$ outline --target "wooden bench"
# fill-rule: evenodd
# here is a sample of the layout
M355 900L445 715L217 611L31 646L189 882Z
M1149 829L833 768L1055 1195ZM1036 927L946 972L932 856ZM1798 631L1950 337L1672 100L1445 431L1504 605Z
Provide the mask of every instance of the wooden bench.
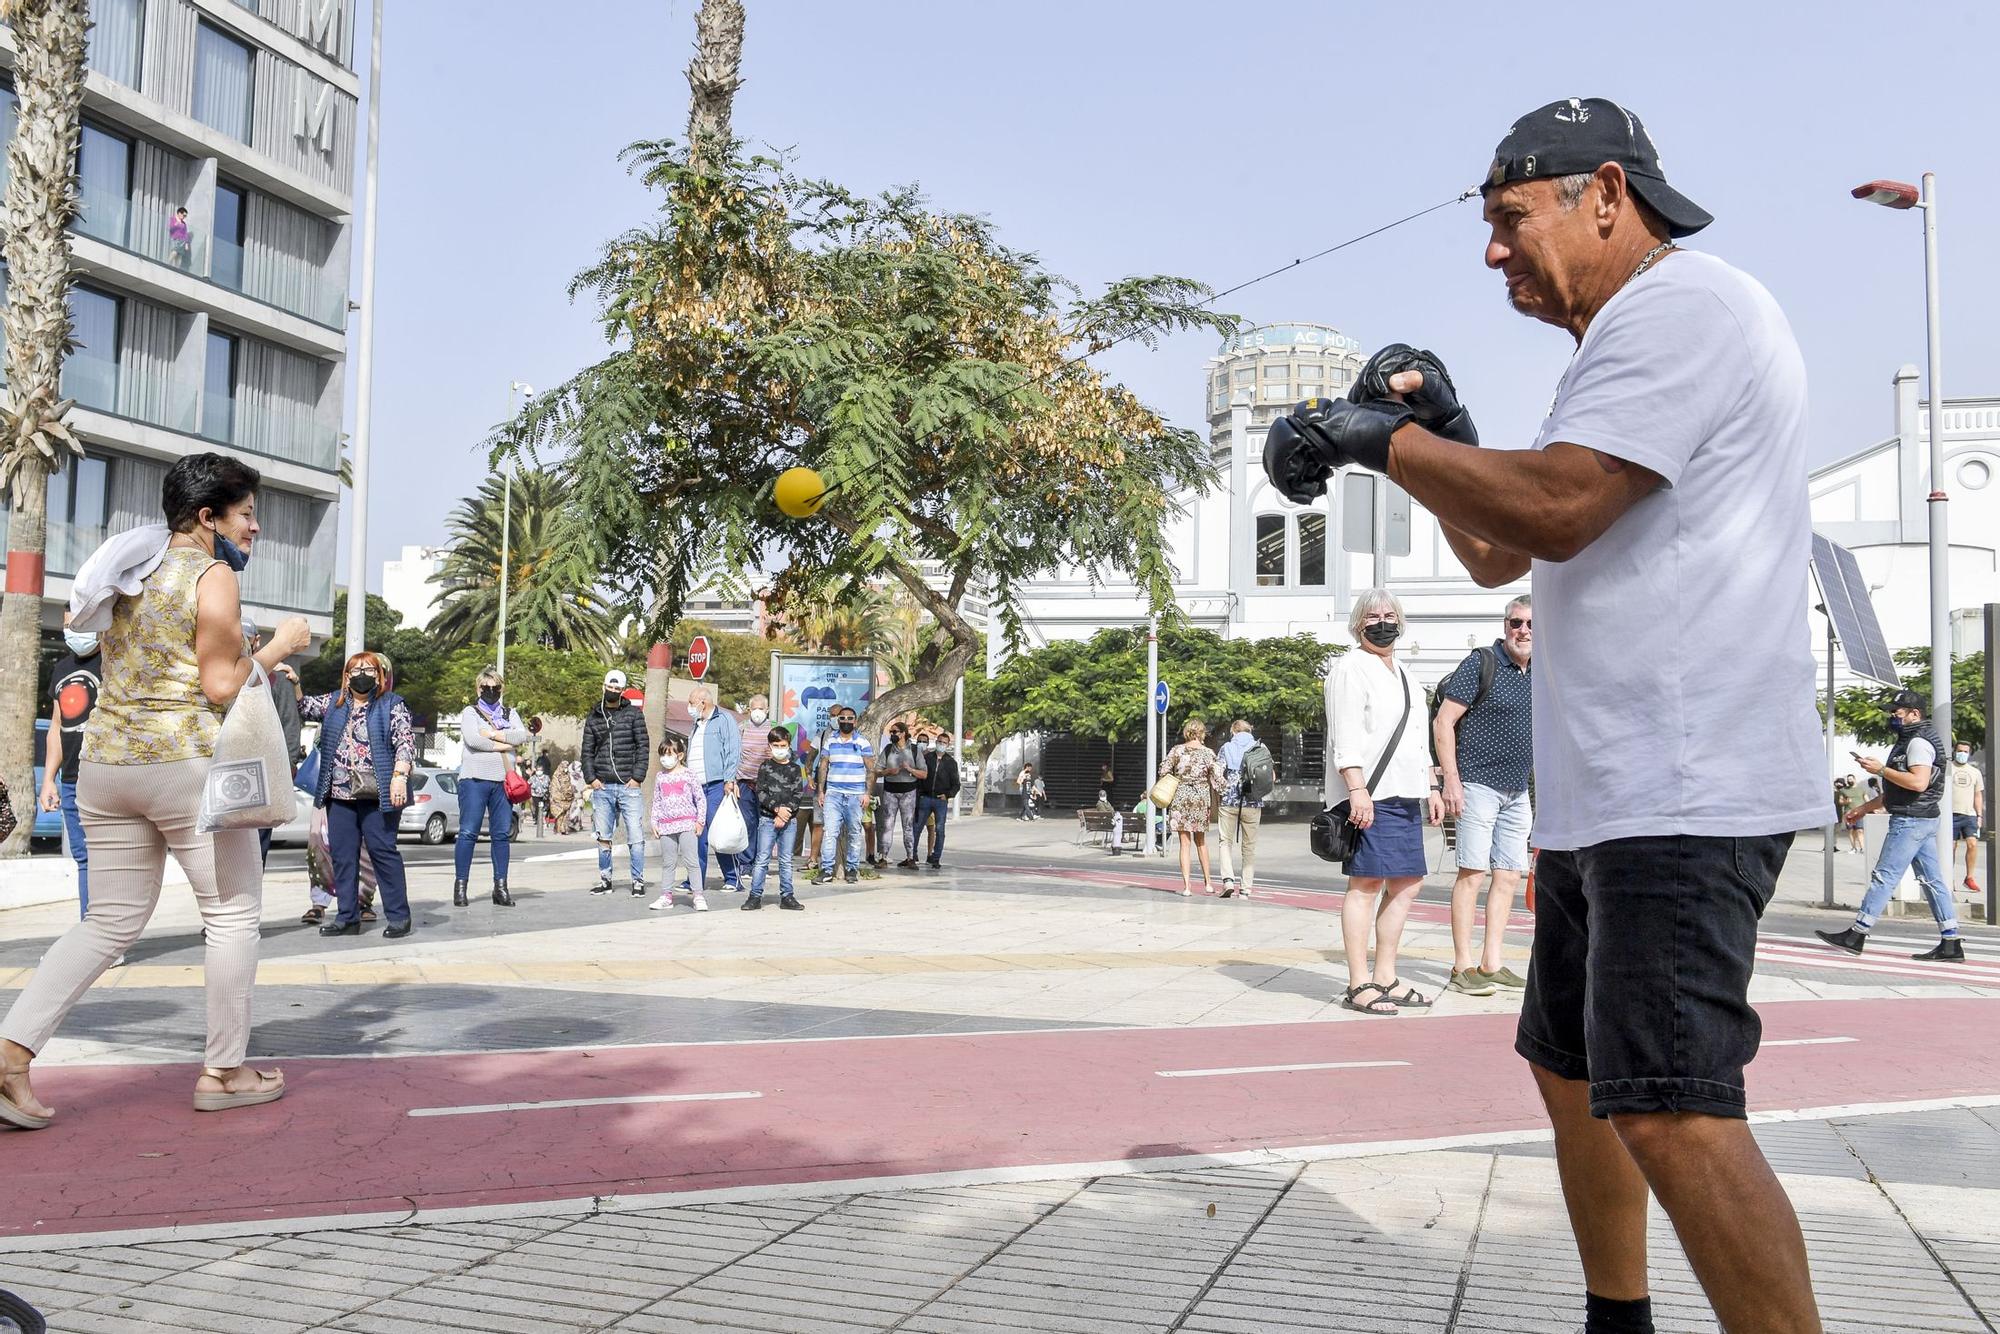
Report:
M1113 813L1099 810L1093 807L1077 809L1078 829L1076 843L1079 847L1090 843L1101 847L1108 842L1113 825Z

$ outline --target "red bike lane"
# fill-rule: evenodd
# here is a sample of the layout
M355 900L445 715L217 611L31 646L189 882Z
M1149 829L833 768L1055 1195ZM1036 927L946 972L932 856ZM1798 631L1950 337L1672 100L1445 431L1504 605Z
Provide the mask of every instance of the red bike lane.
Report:
M38 1074L37 1090L60 1111L50 1130L0 1134L0 1239L440 1210L1004 1169L1037 1169L1326 1146L1385 1145L1539 1130L1543 1126L1529 1075L1511 1048L1513 1016L1481 1015L1201 1028L1081 1030L286 1061L289 1096L267 1107L200 1116L187 1105L195 1068L181 1065L59 1066ZM1982 1028L2000 1017L2000 1001L1972 998L1783 1003L1764 1007L1766 1048L1750 1072L1753 1107L1766 1111L2000 1096L2000 1056Z

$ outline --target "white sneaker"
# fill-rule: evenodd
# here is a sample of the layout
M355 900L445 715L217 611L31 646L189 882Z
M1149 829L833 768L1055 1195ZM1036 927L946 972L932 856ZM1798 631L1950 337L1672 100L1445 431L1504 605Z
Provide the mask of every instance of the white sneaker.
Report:
M699 912L705 912L709 910L709 906L703 893L696 893L693 897L693 905L695 910Z
M661 911L671 909L673 905L672 893L663 893L648 905L649 911Z

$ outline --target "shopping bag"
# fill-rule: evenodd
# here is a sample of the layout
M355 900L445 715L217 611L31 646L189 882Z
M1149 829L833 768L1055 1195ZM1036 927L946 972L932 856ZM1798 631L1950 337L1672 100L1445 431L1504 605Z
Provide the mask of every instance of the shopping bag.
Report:
M217 736L210 768L204 784L197 824L197 832L275 827L291 821L297 805L286 744L273 700L269 677L261 666L252 659L250 675L226 715Z
M710 850L723 855L735 855L746 851L749 846L749 834L736 799L725 797L708 829L708 842Z

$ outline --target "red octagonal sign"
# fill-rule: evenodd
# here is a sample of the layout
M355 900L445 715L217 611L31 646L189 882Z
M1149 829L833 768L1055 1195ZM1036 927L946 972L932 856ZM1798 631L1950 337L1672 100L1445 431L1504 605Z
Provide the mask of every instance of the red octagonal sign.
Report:
M688 667L692 678L698 681L704 679L708 672L711 660L709 640L705 636L696 636L691 642L688 654Z

